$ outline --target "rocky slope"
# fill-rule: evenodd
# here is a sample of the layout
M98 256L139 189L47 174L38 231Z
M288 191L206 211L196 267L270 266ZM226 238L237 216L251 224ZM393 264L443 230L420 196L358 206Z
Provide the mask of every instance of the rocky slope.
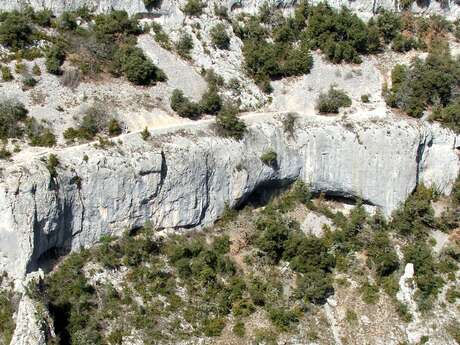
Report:
M5 10L21 9L27 6L31 6L35 9L51 9L54 13L59 14L65 11L78 9L85 6L96 12L107 12L113 9L126 11L130 14L142 14L148 16L162 16L179 23L184 18L180 9L185 0L163 0L158 8L151 9L147 9L142 0L131 0L127 1L117 0L73 0L69 1L59 0L21 0L17 1L9 0L2 0L0 3L0 9ZM342 6L347 6L364 18L370 18L380 8L392 10L399 10L400 8L397 1L385 0L375 0L371 1L367 0L350 1L344 0L328 1L330 5L339 8ZM427 14L439 14L454 19L459 16L460 10L456 0L440 1L432 1L414 2L411 7L411 10L416 13ZM290 0L219 0L214 2L225 6L230 10L237 10L242 9L248 12L255 12L260 5L266 2L282 7L289 7L296 3L296 1ZM316 0L311 3L318 3L322 1Z
M248 200L258 189L301 179L310 185L313 190L345 197L358 197L390 214L420 182L433 185L441 192L449 192L459 168L457 149L460 143L454 134L435 125L403 120L365 120L360 122L346 123L327 117L297 117L293 134L285 132L286 116L249 115L248 121L252 122L249 132L241 142L217 137L207 123L189 126L189 130L164 131L145 142L138 133L126 135L116 142L103 148L87 145L72 147L56 152L59 162L56 178L52 177L46 166L47 154L19 157L14 164L3 164L0 188L0 268L17 279L41 266L51 253L93 245L104 234L119 234L150 221L155 228L191 228L210 224L220 216L226 205L237 206ZM271 149L277 153L277 166L268 166L260 160L261 155Z

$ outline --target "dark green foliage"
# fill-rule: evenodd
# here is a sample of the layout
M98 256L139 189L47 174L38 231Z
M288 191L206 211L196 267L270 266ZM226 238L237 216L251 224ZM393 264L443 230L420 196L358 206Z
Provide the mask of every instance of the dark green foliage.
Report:
M229 49L230 43L230 38L227 33L224 25L220 23L212 27L210 32L211 36L212 43L218 48L221 49Z
M0 344L9 344L11 341L15 327L15 323L13 317L15 312L15 308L13 302L13 293L5 290L0 290Z
M460 133L460 98L457 97L451 101L448 105L444 107L440 107L435 109L432 115L432 119L440 122L446 127L451 129L457 133Z
M395 38L393 39L392 44L392 49L397 52L406 52L411 50L417 47L417 43L414 38L410 37L407 37L401 34L397 34Z
M273 307L269 309L269 317L272 322L276 327L282 331L287 331L299 322L299 319L297 313L293 311L280 308Z
M301 297L307 302L318 304L324 304L329 296L334 295L333 280L330 274L326 274L320 270L313 270L304 274L299 278L298 285L297 294Z
M66 11L61 14L57 21L57 28L63 31L74 31L78 26L76 13Z
M446 106L451 101L453 94L453 90L458 86L460 79L460 70L458 62L452 58L448 50L444 48L439 48L429 54L425 61L417 59L408 67L397 65L392 72L392 86L386 98L387 102L390 106L399 108L411 116L419 118L427 107L433 105L437 105Z
M182 57L186 59L190 59L191 57L190 53L194 47L193 39L191 35L188 33L182 33L180 36L178 41L175 46L177 53Z
M413 244L409 244L404 250L404 258L407 263L414 263L415 281L420 292L417 299L421 311L429 311L432 303L442 287L444 283L442 279L437 273L437 266L431 250L425 242L418 242Z
M345 107L350 107L352 103L348 95L343 91L335 88L331 86L327 93L321 92L319 96L316 104L317 108L320 113L338 113L340 108Z
M18 138L22 137L23 132L23 128L21 124L27 119L28 110L24 106L23 104L17 101L11 100L5 100L0 102L0 139Z
M375 285L368 282L366 282L360 287L360 291L362 296L363 301L368 304L374 304L378 301L379 297L379 290L378 286Z
M105 108L102 104L95 104L86 110L77 127L75 128L71 127L65 130L64 135L65 140L92 140L99 134L104 132L112 136L121 134L122 130L120 125L116 119L110 117Z
M222 106L222 100L219 94L216 86L211 85L208 89L203 95L199 103L200 111L200 112L213 115L218 113L221 110Z
M149 85L158 81L165 81L166 77L164 73L154 65L152 61L146 56L140 48L132 46L128 46L118 50L114 57L115 61L114 73L124 75L131 82L137 85Z
M9 48L15 51L25 48L33 42L34 36L35 31L29 23L27 19L22 13L15 11L9 13L5 13L0 19L1 20L0 27L0 44L4 45Z
M25 132L29 139L30 146L40 146L51 147L56 144L56 138L51 129L37 122L36 118L28 118L26 121L26 128Z
M205 321L203 332L205 336L212 337L219 336L222 332L225 326L225 320L222 318L214 318Z
M275 166L277 163L277 153L272 150L271 150L262 154L262 155L260 158L262 162L266 165L271 166Z
M23 85L27 88L33 88L39 82L36 79L29 75L28 75L24 77L23 81Z
M54 154L49 154L46 166L52 178L56 178L57 176L57 171L56 169L59 165L59 161L56 155Z
M2 80L6 82L13 80L14 78L9 67L7 66L1 66L1 68Z
M349 10L344 7L339 11L333 9L324 2L319 5L312 7L309 16L308 25L306 33L313 46L321 49L326 56L334 63L338 63L342 61L357 63L362 62L358 54L364 54L368 52L368 29L365 23Z
M434 197L433 191L430 189L420 185L412 195L410 195L404 203L393 215L390 227L404 236L408 236L425 239L430 228L434 227L435 222L434 215L434 211L431 205L431 201Z
M137 20L134 18L130 18L125 11L112 11L108 14L104 15L102 14L95 17L95 25L94 30L96 34L100 39L105 38L105 39L114 38L115 35L118 36L122 35L127 36L134 36L142 33L142 31L138 24Z
M155 22L151 22L151 27L154 33L154 37L157 42L165 49L170 50L171 48L171 43L170 39L168 35L163 29L160 24L159 24Z
M172 94L170 101L171 108L181 116L184 117L194 119L201 115L201 109L199 104L189 100L183 93L181 90L175 89Z
M64 61L66 56L65 52L62 46L54 44L48 51L47 50L45 64L48 72L55 75L59 75L63 73L62 72L61 68L60 68Z
M373 238L368 248L368 265L374 268L378 276L383 277L388 276L399 268L399 260L396 252L388 237L387 233L381 231L377 231L373 236Z
M46 9L35 12L32 17L33 18L33 22L42 27L50 27L53 14L51 10L47 9Z
M199 16L203 13L203 9L206 5L200 0L188 0L183 9L182 10L186 15L191 16Z
M226 104L219 113L216 118L216 125L218 133L223 136L228 137L232 137L237 140L241 140L246 132L246 123L237 117L238 109Z
M401 18L397 13L390 11L382 10L377 17L376 25L386 43L390 43L401 31L402 27L402 23Z

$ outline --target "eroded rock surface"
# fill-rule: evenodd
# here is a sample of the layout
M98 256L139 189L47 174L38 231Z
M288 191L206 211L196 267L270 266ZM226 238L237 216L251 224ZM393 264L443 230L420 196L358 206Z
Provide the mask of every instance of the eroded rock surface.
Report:
M68 148L55 152L59 160L56 178L52 178L46 167L47 154L27 157L12 164L4 164L0 184L0 269L19 279L27 272L35 270L45 262L50 252L62 249L76 249L94 244L104 233L117 235L150 221L155 228L191 228L210 224L216 220L223 211L226 204L233 206L243 203L258 189L289 182L299 179L309 184L314 191L320 191L346 197L360 197L367 203L380 207L388 216L428 174L430 182L443 192L449 192L459 167L454 134L437 126L404 120L365 120L352 125L343 123L336 118L298 116L293 133L286 133L283 124L286 115L258 115L246 116L247 121L252 123L246 137L241 142L216 136L207 124L155 135L145 142L138 133L123 136L112 145L102 149L92 144ZM269 149L277 153L277 166L266 166L259 157Z

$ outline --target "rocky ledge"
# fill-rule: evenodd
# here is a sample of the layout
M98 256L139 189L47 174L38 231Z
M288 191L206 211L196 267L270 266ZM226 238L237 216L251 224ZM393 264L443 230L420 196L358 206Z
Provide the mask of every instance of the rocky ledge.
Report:
M366 203L380 207L387 216L412 192L418 183L433 185L441 192L449 193L459 168L458 148L460 144L454 133L438 126L411 120L366 120L350 123L327 117L297 117L292 131L287 130L287 115L248 115L249 131L241 142L216 136L211 125L205 123L155 134L145 141L139 133L128 134L102 148L95 144L82 145L55 151L59 163L54 174L47 166L48 152L31 156L18 156L13 163L4 163L0 171L0 271L4 270L17 279L39 268L48 256L55 251L70 250L94 244L104 234L117 235L150 222L156 229L173 228L190 228L209 225L221 215L227 205L233 207L241 205L267 187L283 185L299 179L307 183L313 191L351 198L362 198ZM260 158L268 150L276 153L276 163L267 166Z

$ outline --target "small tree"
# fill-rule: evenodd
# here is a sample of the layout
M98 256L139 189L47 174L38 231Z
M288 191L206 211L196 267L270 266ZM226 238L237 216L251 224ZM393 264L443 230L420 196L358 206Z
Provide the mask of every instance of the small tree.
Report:
M238 109L229 105L225 105L219 113L216 118L216 124L218 131L218 133L226 137L232 137L240 141L243 138L246 131L246 124L241 120L237 117Z
M277 153L272 150L270 150L266 152L262 154L262 155L260 158L263 163L268 166L272 166L276 165L277 161Z
M175 89L171 97L170 101L170 105L172 109L176 112L182 117L195 118L201 115L201 110L200 106L196 103L191 101L185 96L181 90Z
M61 66L63 63L65 59L65 52L63 48L61 46L57 45L53 45L48 51L46 54L46 59L45 64L48 72L55 75L59 75L62 74Z
M6 17L0 25L0 44L1 44L15 51L25 48L32 43L33 39L34 30L29 24L27 18L19 12L15 11L5 15Z
M177 53L182 57L186 59L191 59L191 54L190 56L191 51L194 47L194 45L192 37L189 33L182 33L178 41L175 46Z
M57 173L56 169L59 165L59 161L56 155L54 154L49 154L46 166L52 178L53 178L57 177Z
M14 78L9 67L10 66L2 66L1 68L2 80L5 81L10 81L14 79Z
M218 48L221 49L229 49L230 43L230 38L227 33L225 29L225 26L221 23L219 23L212 28L210 32L211 36L212 43Z
M203 9L206 5L200 0L188 0L183 9L182 9L185 14L189 16L199 16L203 13Z
M352 102L348 95L342 90L336 89L331 86L327 93L321 92L317 101L317 108L320 113L339 113L339 108L344 107L351 107Z

